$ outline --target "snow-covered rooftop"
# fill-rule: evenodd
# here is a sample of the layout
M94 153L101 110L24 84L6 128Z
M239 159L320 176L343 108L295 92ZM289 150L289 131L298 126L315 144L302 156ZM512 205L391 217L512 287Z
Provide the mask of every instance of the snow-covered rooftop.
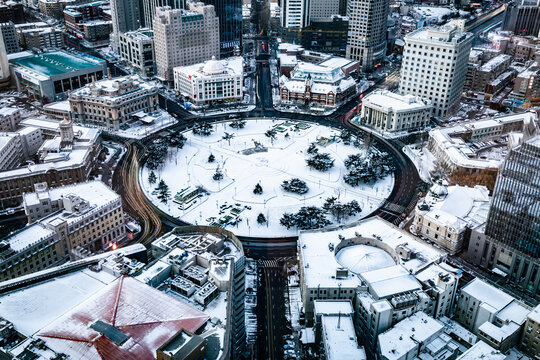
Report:
M10 248L15 251L20 251L30 246L39 242L44 239L49 237L53 235L55 232L42 226L37 224L33 224L25 227L19 231L5 239L10 244Z
M426 196L426 203L430 206L430 210L424 214L425 217L432 219L438 223L451 227L458 232L463 231L466 227L475 228L486 221L490 203L489 190L484 186L469 187L456 185L447 188L448 194L441 199L430 195Z
M131 75L109 79L105 79L87 84L83 87L72 91L70 95L70 99L76 96L92 96L94 97L115 99L135 92L148 91L157 91L157 86L153 83L144 81L139 75Z
M174 67L174 72L180 72L190 77L199 78L218 77L222 77L225 75L233 76L235 75L243 75L243 58L239 56L236 56L225 59L217 60L213 59L205 62L187 66Z
M331 360L353 359L358 360L366 360L364 349L358 345L352 316L341 315L333 316L323 316L321 321L326 353L326 359Z
M444 325L438 321L420 311L405 319L396 324L394 327L378 336L378 341L381 355L387 360L408 358L406 354L415 349L421 344L424 345L431 339L442 332Z
M396 266L365 272L360 275L369 286L369 292L377 299L381 299L390 297L396 294L406 293L422 289L421 284L404 268L400 265L394 265Z
M387 268L395 265L394 258L385 251L377 247L365 245L353 245L341 249L336 255L337 262L355 273L358 274L383 268Z
M416 256L410 259L400 259L399 263L408 271L415 274L431 264L440 262L447 255L439 250L418 240L412 235L379 218L375 217L355 222L347 225L316 230L299 231L298 244L301 258L305 267L304 272L307 287L325 287L336 286L339 282L344 287L356 287L360 281L355 274L351 274L345 279L335 279L336 269L342 268L335 255L334 251L330 251L329 247L338 245L340 241L340 235L347 239L355 238L359 235L373 239L377 238L392 249L405 244Z
M429 106L420 99L410 95L401 95L385 90L372 92L362 100L362 107L368 106L371 107L375 106L387 111L391 110L399 112L404 111L419 110L423 108L427 109Z
M540 323L540 305L538 305L529 313L527 317L533 321L537 323Z
M499 311L512 302L515 299L513 297L485 282L480 279L476 278L462 288L461 292L475 298L481 302L489 305L497 311Z
M458 356L457 360L485 360L487 359L492 360L505 360L506 356L499 351L494 349L494 348L482 341L479 341L469 349L459 357Z
M492 70L506 61L509 61L512 57L509 55L503 54L501 54L493 58L481 66L480 69L482 71L489 72L494 71Z
M314 315L348 315L353 316L354 312L350 301L336 300L314 300Z

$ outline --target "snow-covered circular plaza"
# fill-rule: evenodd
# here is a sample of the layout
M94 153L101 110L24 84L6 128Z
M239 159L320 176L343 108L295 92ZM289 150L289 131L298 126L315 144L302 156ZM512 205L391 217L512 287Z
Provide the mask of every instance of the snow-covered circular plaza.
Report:
M146 163L140 174L140 183L147 197L164 212L191 224L220 226L240 236L267 238L296 236L301 226L290 225L288 229L281 221L285 213L294 214L304 207L318 207L329 224L348 223L367 216L378 208L392 192L394 178L391 171L380 173L369 181L353 179L351 167L350 155L356 156L357 163L365 162L369 153L382 154L354 136L336 129L309 122L299 122L288 120L254 119L246 121L233 121L216 123L191 129L180 134L181 146L173 145L171 141L158 166ZM293 180L294 187L284 187L282 183ZM309 167L307 159L314 160ZM329 205L328 198L334 201Z

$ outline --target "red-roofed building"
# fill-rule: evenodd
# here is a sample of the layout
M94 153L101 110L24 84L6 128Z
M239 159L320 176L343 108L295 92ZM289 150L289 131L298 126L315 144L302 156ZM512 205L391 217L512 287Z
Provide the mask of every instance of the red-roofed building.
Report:
M128 276L123 276L99 292L56 320L36 335L45 339L48 346L56 352L63 353L74 359L154 359L158 348L181 330L194 333L205 324L209 316L195 308Z

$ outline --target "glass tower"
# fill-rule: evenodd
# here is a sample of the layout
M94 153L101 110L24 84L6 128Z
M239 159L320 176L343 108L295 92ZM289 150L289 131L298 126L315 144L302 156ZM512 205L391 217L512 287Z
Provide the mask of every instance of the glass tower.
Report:
M242 0L204 0L204 3L214 6L216 13L219 19L220 41L220 51L221 57L227 57L232 56L234 48L237 47L242 51Z
M536 258L540 257L540 135L526 141L521 145L511 150L507 158L499 171L487 220L485 233L495 241L508 246L526 255Z

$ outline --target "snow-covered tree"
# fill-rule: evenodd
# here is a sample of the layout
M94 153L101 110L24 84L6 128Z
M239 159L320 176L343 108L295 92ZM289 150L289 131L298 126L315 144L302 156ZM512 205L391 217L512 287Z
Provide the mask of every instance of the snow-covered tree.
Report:
M357 186L361 183L372 183L384 177L393 171L394 168L390 157L387 153L383 153L375 149L371 149L364 154L355 154L348 156L344 163L349 172L349 173L344 176L344 181L351 186Z
M159 168L164 162L166 158L168 150L168 145L166 141L159 141L161 142L154 143L148 147L147 151L146 166L151 170L155 170Z
M170 145L175 147L179 149L182 149L187 139L181 132L177 132L177 133L171 135L168 140Z
M214 130L212 125L211 124L206 122L201 122L203 123L199 123L195 124L192 130L194 135L198 135L207 136L211 135Z
M167 202L170 197L170 193L168 185L163 181L165 180L161 180L159 183L157 188L158 194L157 196L160 201L164 203L168 203Z
M224 140L228 141L229 147L230 145L230 141L235 135L231 133L225 132L225 133L222 138Z
M297 178L294 178L290 180L285 180L281 185L282 188L286 191L299 194L303 194L308 193L309 189L307 185L304 181Z
M246 121L244 120L235 120L231 122L230 121L229 126L235 129L241 129L245 127Z
M340 222L341 220L351 216L353 216L362 211L360 206L356 200L354 200L348 203L343 203L339 201L335 197L327 198L322 208L328 213L334 217L337 222Z
M315 229L321 228L329 225L332 223L326 218L324 209L313 206L306 207L302 207L296 214L285 213L280 220L280 224L288 229L295 227L302 230Z
M318 153L318 149L315 143L311 143L307 150L307 153L311 155L317 154Z
M259 213L259 214L257 218L257 223L262 225L263 224L267 222L267 220L263 213Z
M157 180L156 177L156 176L153 170L149 172L148 182L151 184L155 184Z
M308 166L322 172L328 171L330 169L334 166L334 159L327 153L317 153L311 157L306 160Z
M213 163L215 160L215 156L211 153L208 158L208 163Z
M263 189L261 185L259 184L261 183L257 183L254 188L253 191L254 194L258 195L263 193Z
M220 168L218 167L217 166L216 171L213 176L213 180L217 181L221 181L222 180L224 176Z

